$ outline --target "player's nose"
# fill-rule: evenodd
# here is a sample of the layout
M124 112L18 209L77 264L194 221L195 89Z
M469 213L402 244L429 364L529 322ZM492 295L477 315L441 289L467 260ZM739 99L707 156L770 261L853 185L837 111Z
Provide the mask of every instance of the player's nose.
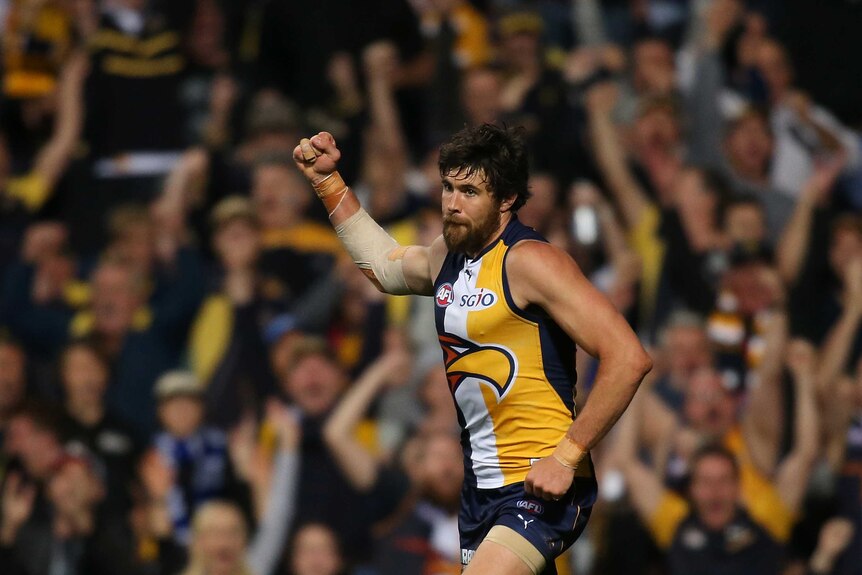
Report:
M460 212L460 202L458 198L459 194L456 192L452 192L448 194L444 194L443 198L444 206L449 213L456 213Z

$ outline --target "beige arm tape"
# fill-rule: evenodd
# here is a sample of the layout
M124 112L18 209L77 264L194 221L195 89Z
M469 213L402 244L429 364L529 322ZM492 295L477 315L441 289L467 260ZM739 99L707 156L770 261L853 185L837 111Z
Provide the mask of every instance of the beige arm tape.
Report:
M494 525L485 537L483 541L490 541L506 548L513 553L526 564L533 574L537 575L542 572L546 564L546 560L540 552L529 541L512 529L506 526L498 525Z
M357 212L342 223L335 226L335 231L358 267L368 274L369 269L386 294L404 295L412 293L407 284L402 265L402 261L406 248L401 246L379 226L362 207Z
M586 456L588 451L585 447L576 442L566 435L551 455L562 465L573 470L577 470L579 464Z

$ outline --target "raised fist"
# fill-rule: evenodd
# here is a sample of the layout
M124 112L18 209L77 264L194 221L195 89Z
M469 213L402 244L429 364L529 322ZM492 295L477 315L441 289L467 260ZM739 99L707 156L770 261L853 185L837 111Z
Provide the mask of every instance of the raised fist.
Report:
M340 152L337 148L333 136L327 132L321 132L310 139L303 138L298 146L294 149L293 156L297 166L309 181L313 184L321 181L335 171L337 163L340 158Z

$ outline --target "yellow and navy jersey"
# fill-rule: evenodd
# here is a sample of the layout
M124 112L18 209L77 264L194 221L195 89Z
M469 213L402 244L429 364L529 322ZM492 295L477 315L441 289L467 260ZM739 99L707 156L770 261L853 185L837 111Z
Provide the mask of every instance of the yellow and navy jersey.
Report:
M24 0L12 0L4 22L0 20L0 53L2 57L2 91L6 97L14 99L27 99L43 97L52 93L56 87L58 75L73 40L73 21L64 3L53 0L32 3Z
M462 433L461 441L465 459L465 481L481 489L492 489L523 481L533 461L550 455L574 419L575 369L575 344L553 320L540 309L520 309L513 302L507 282L505 265L508 252L518 241L545 239L513 217L501 236L474 259L458 254L448 253L435 283L435 317L439 339L443 352L449 386L454 398ZM592 465L588 462L579 473L592 475Z

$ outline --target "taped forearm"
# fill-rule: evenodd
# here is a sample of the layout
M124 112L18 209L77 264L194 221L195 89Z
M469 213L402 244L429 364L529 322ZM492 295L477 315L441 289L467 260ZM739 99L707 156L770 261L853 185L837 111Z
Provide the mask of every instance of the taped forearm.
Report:
M408 286L403 272L402 261L406 248L402 247L382 229L358 203L338 172L334 172L312 185L326 208L338 236L356 264L375 285L384 292L397 295L404 295L412 293ZM351 209L356 209L355 213L350 214Z
M388 294L403 295L412 293L407 284L403 269L402 262L406 248L402 247L377 224L361 206L358 211L343 222L335 226L336 233L359 268L379 287Z

